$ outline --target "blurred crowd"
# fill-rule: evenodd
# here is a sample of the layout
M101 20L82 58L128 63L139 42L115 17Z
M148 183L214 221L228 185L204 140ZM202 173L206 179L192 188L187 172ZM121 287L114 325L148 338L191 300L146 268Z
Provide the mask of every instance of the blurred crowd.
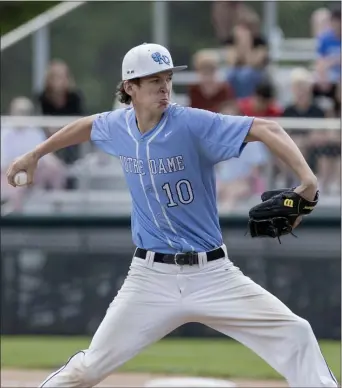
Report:
M36 115L59 116L80 116L85 114L84 99L77 87L67 64L60 60L52 60L46 72L44 87L42 91L31 99L23 96L16 97L11 102L8 114L14 116L32 116ZM15 188L7 184L6 173L9 164L17 157L29 151L54 133L58 128L46 127L42 128L29 126L25 127L20 126L16 127L2 127L1 132L1 204L10 203L11 211L21 210L25 196L31 190L25 187ZM48 190L59 189L75 189L75 180L68 177L68 167L80 159L80 146L72 146L53 154L46 155L39 162L35 179L35 187Z
M311 18L311 31L316 43L316 59L310 66L294 68L289 77L288 86L291 102L285 106L279 103L277 89L269 71L270 59L268 38L261 33L262 24L256 12L242 1L217 1L212 4L212 22L220 48L220 56L213 50L200 50L193 55L193 69L197 75L198 82L189 86L187 95L190 106L224 114L263 117L316 118L341 118L341 9L316 9ZM264 145L257 142L248 144L241 157L217 165L218 200L224 207L230 208L254 195L259 195L267 186L278 187L291 187L298 183L281 162L273 160ZM44 88L39 94L30 98L17 96L11 103L8 114L13 116L44 115L75 116L87 114L83 94L77 87L68 65L60 60L52 60L46 72ZM319 178L321 192L329 195L340 194L340 161L341 151L340 132L325 130L320 131L300 130L288 131ZM28 188L14 189L6 184L5 174L9 164L14 158L28 151L53 133L57 128L18 127L1 129L1 199L3 203L10 199L15 209L19 209ZM68 167L78 162L81 156L78 145L44 157L40 162L37 174L36 186L48 190L77 190L77 183L68 175Z
M267 39L261 32L261 23L257 14L247 4L236 1L214 2L213 7L213 20L218 40L222 46L226 70L223 79L219 72L222 67L222 59L211 50L201 50L194 55L194 68L198 75L199 83L191 86L189 91L190 107L201 108L225 114L244 115L259 117L318 118L341 118L341 8L332 9L320 8L313 13L311 19L312 38L316 40L316 60L310 66L293 68L288 81L288 90L291 95L291 102L284 106L278 101L275 83L269 73L269 45ZM295 186L298 182L280 161L272 159L267 149L261 143L249 143L239 160L233 159L218 165L218 188L219 200L231 209L240 201L246 200L252 195L258 195L268 186L276 188ZM319 179L321 193L331 195L340 194L340 177L341 137L338 131L327 131L322 127L322 131L292 130L288 132L299 147Z

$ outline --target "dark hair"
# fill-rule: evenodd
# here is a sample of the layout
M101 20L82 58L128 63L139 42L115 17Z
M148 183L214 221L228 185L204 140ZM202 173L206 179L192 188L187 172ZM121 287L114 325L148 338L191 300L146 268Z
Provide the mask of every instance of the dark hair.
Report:
M116 94L117 98L118 96L118 101L121 103L128 105L131 103L132 99L130 95L126 93L125 89L124 88L124 81L120 81L120 82L117 87ZM140 84L140 80L141 79L137 78L129 81L139 86Z
M273 84L268 80L263 80L263 81L259 83L256 87L255 91L255 95L256 95L264 99L270 100L271 99L275 96L275 92Z
M332 9L331 7L331 17L332 19L341 20L341 8L337 7L333 7Z

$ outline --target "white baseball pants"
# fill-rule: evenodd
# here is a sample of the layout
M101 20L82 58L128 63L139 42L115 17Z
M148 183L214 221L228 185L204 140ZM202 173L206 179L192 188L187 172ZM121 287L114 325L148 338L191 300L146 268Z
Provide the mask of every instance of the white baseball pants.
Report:
M337 387L337 382L327 365L323 357L316 339L309 323L293 313L279 300L242 273L228 258L206 262L206 254L200 254L200 265L188 266L180 266L153 262L153 253L149 252L146 260L134 257L127 277L122 287L109 307L105 316L94 336L88 349L82 351L71 357L65 365L46 379L39 387L93 387L103 380L116 369L132 358L149 345L159 340L178 327L188 322L198 322L206 325L235 339L255 352L287 380L290 387Z

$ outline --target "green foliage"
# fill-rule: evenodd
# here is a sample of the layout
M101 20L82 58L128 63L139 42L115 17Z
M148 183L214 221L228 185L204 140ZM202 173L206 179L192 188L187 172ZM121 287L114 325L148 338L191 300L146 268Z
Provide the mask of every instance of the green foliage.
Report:
M50 8L60 3L56 1L17 1L13 2L5 1L0 3L0 19L1 35L3 35L31 19Z

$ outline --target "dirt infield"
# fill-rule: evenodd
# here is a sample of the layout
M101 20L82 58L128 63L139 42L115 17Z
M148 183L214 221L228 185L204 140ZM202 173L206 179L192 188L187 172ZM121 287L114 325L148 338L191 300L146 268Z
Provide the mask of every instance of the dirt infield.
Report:
M1 370L1 387L36 387L48 376L51 371L6 369L7 370ZM118 373L110 376L103 382L96 387L144 387L147 382L157 378L165 377L165 376L137 373ZM229 381L236 383L237 387L275 387L273 388L281 387L285 387L289 386L285 382L269 380L263 381L257 381L233 379Z

